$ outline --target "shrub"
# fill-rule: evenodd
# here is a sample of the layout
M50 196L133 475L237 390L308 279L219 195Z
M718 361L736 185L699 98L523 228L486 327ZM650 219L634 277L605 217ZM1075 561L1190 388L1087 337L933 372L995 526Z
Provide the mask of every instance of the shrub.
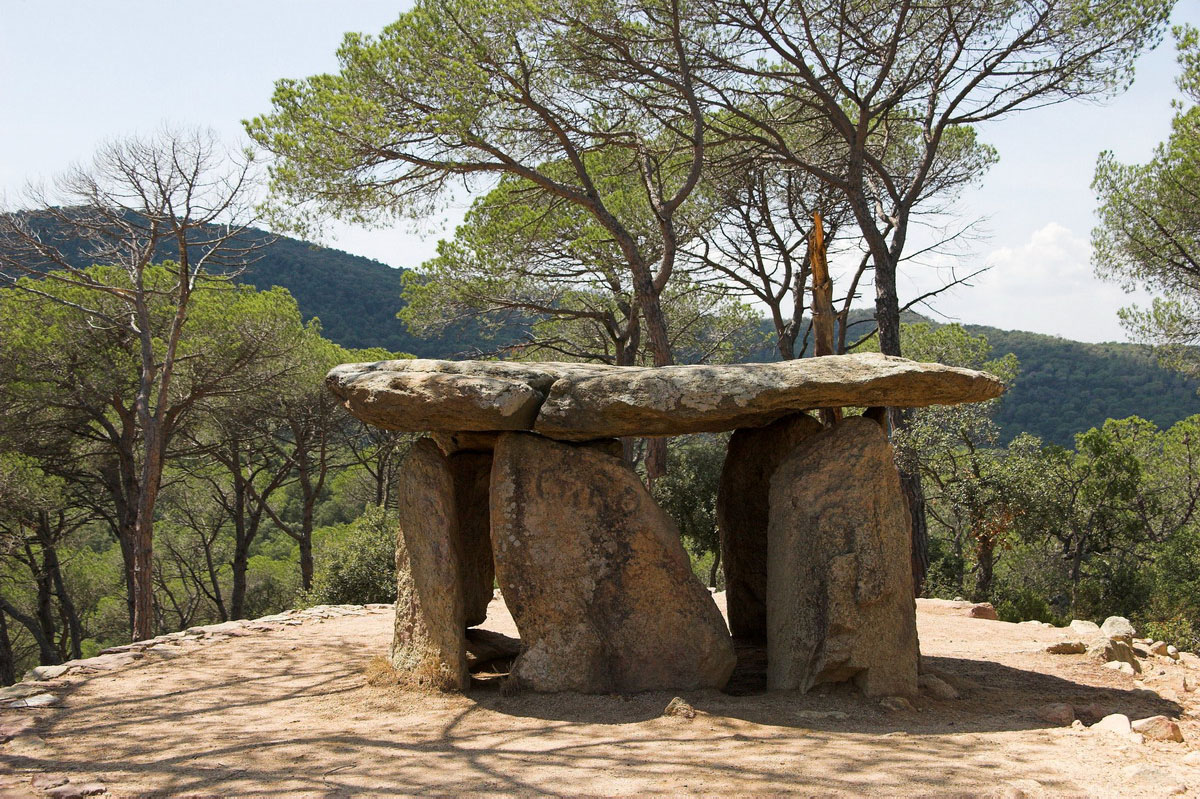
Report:
M1195 651L1200 649L1200 632L1191 620L1181 615L1177 615L1170 618L1154 621L1143 621L1138 624L1138 629L1144 637L1157 641L1163 641L1174 646L1183 651Z
M395 554L396 523L383 509L371 506L358 519L349 524L325 529L314 544L314 577L312 589L302 597L302 603L308 606L320 604L361 604L394 602L396 597Z
M1058 618L1045 598L1032 589L1020 589L998 600L995 606L999 619L1003 621L1016 622L1035 620L1057 624L1061 624L1062 620Z

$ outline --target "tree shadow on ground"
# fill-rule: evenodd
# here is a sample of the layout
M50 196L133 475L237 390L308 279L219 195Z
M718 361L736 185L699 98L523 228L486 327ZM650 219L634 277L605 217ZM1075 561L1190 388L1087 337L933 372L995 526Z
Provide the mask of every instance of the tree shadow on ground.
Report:
M491 688L464 697L424 694L367 686L362 673L378 647L298 632L294 647L264 641L257 652L212 650L190 653L193 681L180 683L166 668L101 674L74 682L64 693L65 707L37 712L34 732L46 744L43 751L0 748L0 762L26 781L34 772L58 772L82 779L102 779L118 796L348 796L473 794L567 796L610 794L778 793L963 795L990 781L1041 770L1069 744L1037 731L1051 727L1034 713L1041 704L1063 702L1136 716L1179 713L1179 707L1148 692L1104 688L980 660L928 657L924 665L967 689L962 700L917 699L917 710L892 713L843 686L808 693L782 692L732 696L715 691L682 692L699 713L694 720L661 716L673 693L605 696L502 694ZM1025 750L998 752L979 733L1030 729ZM1048 773L1042 783L1052 796L1083 792L1078 786Z
M876 699L864 697L848 683L816 686L811 692L759 690L734 694L710 690L679 692L694 708L710 715L743 720L754 724L879 734L895 731L985 733L1020 730L1046 729L1060 726L1041 719L1039 711L1053 703L1071 704L1078 719L1089 725L1110 713L1123 713L1134 719L1155 715L1178 716L1184 708L1150 690L1102 687L985 660L925 656L922 660L922 672L935 674L958 689L962 698L942 701L923 695L914 700L914 711L889 711ZM657 692L627 696L530 695L504 696L493 688L471 694L480 706L500 713L588 724L624 724L641 722L660 716L674 693Z

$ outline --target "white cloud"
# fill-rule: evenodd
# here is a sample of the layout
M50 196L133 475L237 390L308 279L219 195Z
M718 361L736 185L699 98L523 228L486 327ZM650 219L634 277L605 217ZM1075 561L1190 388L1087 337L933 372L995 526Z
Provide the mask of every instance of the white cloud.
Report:
M1083 341L1124 341L1128 338L1118 322L1117 309L1131 304L1149 301L1144 293L1126 294L1118 286L1100 280L1093 275L1090 241L1061 224L1053 221L1034 231L1023 245L994 248L979 259L990 269L970 281L972 286L956 288L932 300L932 308L953 320L1013 330L1036 331ZM951 259L945 259L928 267L907 269L907 279L901 282L901 292L913 297L945 283L949 274ZM970 266L955 265L959 275L971 272Z

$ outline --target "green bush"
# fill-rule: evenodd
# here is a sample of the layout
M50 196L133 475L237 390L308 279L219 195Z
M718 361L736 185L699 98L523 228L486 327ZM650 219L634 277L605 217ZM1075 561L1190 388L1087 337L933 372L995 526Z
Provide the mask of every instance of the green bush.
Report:
M395 554L396 521L380 508L370 506L360 518L349 524L325 529L315 541L313 588L302 596L302 604L310 606L320 604L361 604L394 602L396 597Z
M1182 651L1195 651L1200 650L1200 631L1191 620L1180 615L1171 618L1153 621L1141 621L1137 627L1142 636L1157 641L1162 641L1175 646Z
M1061 625L1063 621L1056 615L1048 602L1034 590L1028 589L1020 589L998 600L995 606L999 619L1003 621L1016 622L1035 620Z

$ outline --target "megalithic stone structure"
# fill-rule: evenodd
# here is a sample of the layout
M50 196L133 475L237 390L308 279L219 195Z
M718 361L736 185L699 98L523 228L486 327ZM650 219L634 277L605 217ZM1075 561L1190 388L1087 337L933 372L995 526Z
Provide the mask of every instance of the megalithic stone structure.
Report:
M716 512L725 577L727 612L730 630L734 637L765 644L767 635L768 529L771 478L782 462L803 442L823 429L816 419L804 412L784 418L764 427L738 429L731 435L719 484Z
M621 460L591 447L580 447L530 434L502 434L496 447L492 481L493 535L500 584L524 643L511 675L523 686L536 690L599 693L723 687L733 670L736 656L724 622L707 589L695 577L673 520L654 503L638 476Z
M918 646L909 554L908 511L884 428L872 420L852 416L802 442L777 469L770 482L768 550L767 619L768 688L808 690L819 683L852 680L867 696L910 695L917 691Z
M876 421L854 416L823 430L804 410L846 406L903 407L981 401L1001 395L1004 384L986 373L866 353L767 364L646 368L578 364L408 360L343 365L331 370L326 382L355 417L386 429L429 432L410 452L399 485L398 594L393 663L414 677L452 688L467 688L465 628L482 620L490 597L493 567L523 640L512 676L528 689L601 692L721 687L734 665L732 641L709 592L693 576L675 526L619 456L619 436L656 436L735 430L722 479L720 511L732 625L737 635L767 640L769 685L802 691L822 682L852 679L868 694L914 693L917 658L906 513L889 444Z
M470 685L466 657L466 620L459 535L459 523L454 496L454 478L446 458L430 438L416 441L406 458L399 478L398 495L399 532L397 540L397 609L391 659L394 668L418 682L443 688L465 689Z

